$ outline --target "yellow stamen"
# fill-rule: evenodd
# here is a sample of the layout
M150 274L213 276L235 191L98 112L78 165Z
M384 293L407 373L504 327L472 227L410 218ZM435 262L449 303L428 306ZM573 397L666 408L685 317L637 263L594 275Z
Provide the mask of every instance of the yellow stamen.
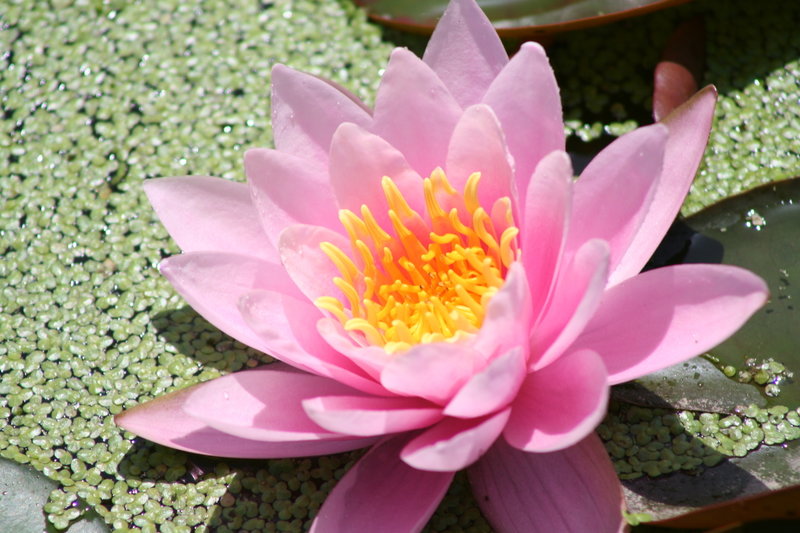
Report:
M342 293L343 299L330 296L317 298L316 305L341 322L346 330L363 342L383 347L389 353L403 352L415 344L435 342L458 342L474 334L481 326L489 301L502 286L507 270L518 257L517 236L520 232L514 225L511 201L504 197L495 201L490 214L479 203L478 190L481 174L476 172L469 176L461 194L452 186L441 169L436 169L423 182L423 195L427 219L414 211L396 184L388 177L382 178L381 185L388 205L387 216L392 228L382 228L367 205L361 206L360 216L348 210L340 210L339 218L350 239L356 261L343 250L328 242L322 243L321 248L342 275L332 280Z
M469 213L474 213L480 206L477 195L477 189L481 174L479 173L473 173L469 177L465 186L464 199L466 207Z

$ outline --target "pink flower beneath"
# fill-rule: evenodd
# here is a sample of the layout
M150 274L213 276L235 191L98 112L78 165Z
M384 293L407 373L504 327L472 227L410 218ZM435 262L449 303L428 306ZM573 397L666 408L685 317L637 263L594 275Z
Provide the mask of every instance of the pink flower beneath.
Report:
M593 160L576 182L566 152L558 88L542 47L527 42L510 61L492 27L473 0L454 0L441 20L421 60L404 48L393 51L372 111L335 85L279 65L272 70L274 149L252 149L245 155L246 185L206 176L149 180L144 187L158 215L184 253L164 261L160 269L191 306L227 334L284 362L210 380L140 406L117 417L118 425L158 443L192 452L231 457L272 458L327 454L372 446L335 488L313 522L315 533L421 531L443 496L455 471L466 468L486 516L500 532L611 532L623 529L621 489L604 449L592 432L605 413L610 386L702 354L734 332L767 298L765 282L745 270L725 265L679 265L638 274L678 211L703 154L716 98L713 88L703 90L659 124L641 128L616 140Z

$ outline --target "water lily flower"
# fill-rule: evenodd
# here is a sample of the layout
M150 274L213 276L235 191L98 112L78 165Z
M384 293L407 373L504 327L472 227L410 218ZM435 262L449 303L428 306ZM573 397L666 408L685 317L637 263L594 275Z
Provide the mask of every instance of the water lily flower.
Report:
M335 487L317 514L312 532L419 532L437 507L456 471L466 468L481 508L498 532L609 532L623 529L621 489L604 448L592 432L605 413L610 386L700 355L730 335L767 299L764 281L743 269L722 265L678 265L639 273L679 209L705 148L716 98L713 88L702 91L662 122L623 135L598 155L576 181L567 155L558 88L543 48L528 42L510 60L494 30L473 0L452 0L421 59L402 48L394 50L379 87L373 111L335 84L279 65L272 70L274 149L252 149L245 154L246 185L212 177L163 178L144 183L149 199L183 254L165 259L160 270L196 311L232 337L282 362L231 374L173 393L127 411L117 418L118 425L157 443L200 454L253 458L299 457L371 447Z

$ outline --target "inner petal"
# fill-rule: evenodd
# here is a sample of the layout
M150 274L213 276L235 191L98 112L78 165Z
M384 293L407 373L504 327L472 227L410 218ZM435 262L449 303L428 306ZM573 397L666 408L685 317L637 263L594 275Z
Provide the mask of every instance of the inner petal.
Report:
M381 227L367 205L362 205L359 213L344 209L339 211L339 218L349 236L354 257L328 241L319 246L342 274L332 280L345 297L324 296L316 299L315 304L339 320L357 344L382 346L389 353L401 352L416 344L436 342L455 342L469 337L481 327L489 300L503 284L508 268L519 256L517 241L518 229L514 223L510 198L503 197L487 208L480 205L478 191L481 174L476 172L468 178L462 192L456 190L438 167L423 183L426 212L419 214L411 208L392 179L386 176L382 180L382 188L389 207L387 215L392 227Z

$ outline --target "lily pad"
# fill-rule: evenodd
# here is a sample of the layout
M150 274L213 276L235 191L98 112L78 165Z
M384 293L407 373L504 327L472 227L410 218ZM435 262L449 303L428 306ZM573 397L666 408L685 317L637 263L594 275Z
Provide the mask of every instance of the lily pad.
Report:
M752 520L790 517L797 504L788 508L770 498L800 490L800 441L794 436L772 440L771 430L788 429L794 435L800 420L791 410L800 406L800 388L793 376L800 376L800 330L794 302L800 296L796 287L800 272L800 178L763 186L720 202L674 225L648 266L652 268L674 263L720 262L742 266L762 275L770 287L772 298L740 331L709 354L716 366L699 358L614 389L616 399L651 406L701 411L724 412L739 404L735 411L762 424L764 444L743 457L731 457L714 467L693 475L680 472L656 478L643 477L625 481L626 499L631 513L644 513L657 520L673 519L665 525L684 527L718 527L732 522L731 511L753 508ZM697 508L716 505L713 512L699 512ZM741 403L753 402L742 410ZM748 520L746 514L735 521ZM757 407L771 407L760 411Z
M37 532L54 531L53 527L47 523L43 509L51 492L59 485L31 467L0 458L0 531L9 532ZM89 514L72 523L65 533L105 533L109 531L102 519L94 513Z
M658 521L673 519L669 523L683 527L713 527L729 523L732 518L722 513L715 518L698 514L693 518L688 514L696 512L699 508L714 505L742 506L759 495L763 498L769 498L772 491L783 489L795 489L800 483L800 472L795 465L800 464L800 441L795 441L784 447L765 446L743 458L732 458L713 468L706 469L700 476L678 472L671 475L654 479L644 477L623 482L628 510L633 513L645 513ZM760 515L750 516L749 519L776 518L790 515L787 509L767 505ZM746 516L739 520L748 520Z
M688 2L688 0L477 0L480 5L502 37L522 37L539 36L604 24L617 20ZM357 4L365 8L370 17L386 25L417 33L430 33L450 0L356 0Z
M756 387L731 381L712 363L702 358L695 358L687 362L652 373L637 380L621 384L613 388L612 393L615 399L647 407L722 413L732 414L749 405L766 407L767 403Z
M783 405L792 409L800 407L800 330L797 326L800 317L794 303L800 295L800 177L763 186L720 202L684 220L675 223L646 268L653 268L676 263L723 263L741 266L759 274L770 286L771 298L739 331L707 355L718 367L698 358L615 388L616 399L651 407L664 407L710 412L734 412L739 407L755 404L760 407ZM728 378L718 369L725 368Z
M723 365L729 365L737 369L737 373L749 371L751 382L757 382L770 405L785 405L791 408L800 406L800 333L800 220L800 178L762 186L751 191L722 201L700 212L686 220L687 225L705 238L693 236L685 253L690 258L705 255L712 246L721 252L721 261L750 269L764 278L769 286L772 298L739 332L712 350L711 354ZM758 375L758 370L768 365L771 359L775 370L785 367L783 371Z

